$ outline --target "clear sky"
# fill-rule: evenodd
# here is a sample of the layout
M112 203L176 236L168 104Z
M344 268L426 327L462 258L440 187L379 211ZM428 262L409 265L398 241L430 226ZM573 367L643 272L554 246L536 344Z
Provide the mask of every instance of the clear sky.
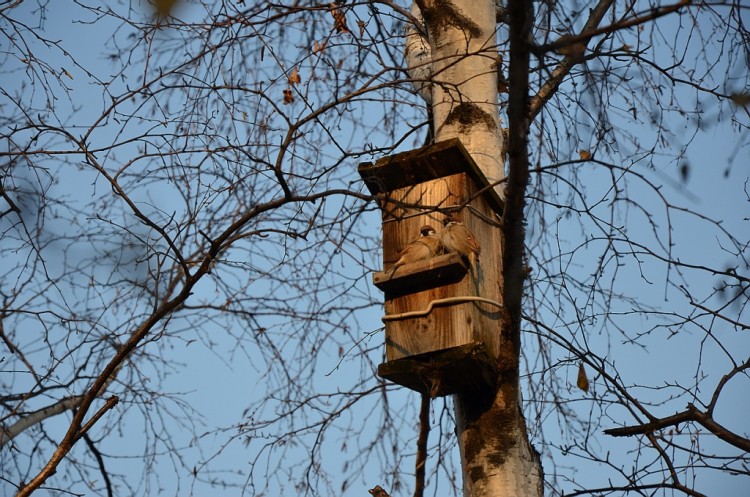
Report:
M165 401L175 418L198 428L171 431L184 439L174 442L182 451L171 454L152 454L156 442L139 436L146 431L143 423L170 424L174 420L149 418L149 405L132 406L125 432L114 431L101 441L100 450L113 457L110 471L140 480L144 457L155 457L156 486L136 489L139 495L253 495L254 489L246 486L248 462L268 440L234 438L234 426L250 415L270 384L270 359L251 349L239 349L233 336L245 330L229 330L205 321L201 330L186 331L179 339L151 349L169 362L168 374L146 367L136 372L139 380L175 395L178 401ZM685 117L684 133L672 136L674 148L655 137L649 128L629 129L634 140L646 143L659 141L659 148L682 150L682 159L660 154L638 161L626 144L607 154L593 150L594 158L630 169L658 186L658 191L636 179L629 180L632 205L624 202L620 220L632 239L651 246L661 240L672 244L673 257L685 263L736 266L738 272L748 273L748 265L725 250L726 240L712 223L684 212L684 208L696 210L734 234L748 233L748 173L748 114L737 116L745 130L738 132L715 102L707 97L696 104L700 111ZM658 329L643 348L629 343L627 339L658 324L658 316L633 314L617 321L630 329L618 337L607 322L591 319L585 334L571 334L580 345L615 365L625 385L650 385L637 391L644 397L665 402L658 412L666 416L685 408L685 398L663 401L676 386L690 384L697 374L706 374L704 391L708 392L729 367L729 356L741 359L750 348L747 334L734 333L729 326L714 328L719 343L702 339L695 323L686 323L683 331ZM41 21L37 2L28 1L10 11L13 17L42 32L81 63L77 68L55 48L34 47L36 56L58 66L70 93L56 96L57 113L70 119L61 124L90 125L109 103L95 80L110 81L114 95L136 82L140 75L131 72L115 78L112 63L107 57L110 37L125 41L130 31L106 18L95 23L92 12L82 13L70 4L46 3ZM588 442L593 450L625 465L633 458L633 441L611 440L602 434L618 406L605 413L575 387L578 362L560 347L549 347L555 362L571 358L567 366L550 371L572 395L568 408L596 433L570 433L560 426L558 407L548 403L539 408L543 418L531 424L542 427L546 442L567 490L578 488L564 481L569 477L579 485L605 486L598 466L558 447L580 436L597 435ZM338 346L372 348L366 355L376 365L382 358L381 307L371 305L349 318L347 334L318 355L312 382L331 398L319 400L326 409L343 401L334 394L356 385L367 363L338 353ZM617 288L651 306L688 312L680 287L667 281L681 280L646 256L642 265L633 265L631 256L627 268L619 269L613 259L602 274L617 281ZM590 220L573 218L550 205L544 211L546 226L529 224L529 241L554 236L562 254L582 244L581 230L593 238L599 235ZM584 189L593 211L607 217L613 197L611 170L595 162L574 166L578 182ZM26 73L3 37L0 76L6 93L43 102L45 95L34 90L34 75ZM750 432L746 415L750 407L748 381L747 376L730 383L716 420L741 433ZM85 168L50 177L50 187L76 206L78 194L97 195L108 187ZM306 464L312 441L309 433L297 441L290 437L288 448L269 457L268 466L256 468L258 477L278 463L286 470ZM375 453L357 482L348 482L341 495L366 495L366 488L393 480L380 472L380 462L395 456ZM749 481L698 473L698 489L713 495L744 497ZM408 438L415 435L417 394L394 388L388 391L388 401L401 416ZM591 246L548 261L562 271L589 271L602 243L591 241ZM321 442L323 459L338 467L357 454L342 427L339 440L333 434ZM374 394L340 415L341 426L372 417L364 426L375 431L379 420L379 397ZM210 467L234 469L215 475L238 486L221 489L194 480L182 467L193 465L205 460ZM709 289L721 283L719 277L700 272L684 274L685 286ZM91 137L94 145L123 138L112 134L119 124L103 123ZM576 318L550 308L542 313L549 325L564 328ZM568 157L551 157L537 148L531 153L541 167L577 158L575 147ZM366 279L353 284L363 301L381 298ZM577 129L581 149L589 150L597 131L594 126ZM290 485L287 474L270 471L269 492ZM59 436L69 419L67 415L48 424L49 437ZM401 464L402 478L411 484L412 454L406 454ZM51 270L68 257L86 258L86 253L59 254L48 259ZM526 357L532 362L537 353L535 336L525 337ZM674 128L680 129L676 107L664 104L670 111L662 116ZM379 219L375 211L365 214L362 222L377 231ZM603 381L591 371L592 393L603 393ZM435 400L433 414L440 418L450 400ZM164 189L158 202L165 206L178 193ZM721 444L713 439L685 441L709 448ZM595 115L598 106L611 102L590 100L585 111ZM200 15L198 4L188 4L182 15ZM17 389L29 384L30 379L19 375L12 382ZM196 298L210 298L211 286L197 289ZM89 456L81 445L71 455L79 460ZM631 313L623 301L615 302L617 313ZM0 480L0 494L11 494L11 485ZM675 208L666 211L659 193L670 199ZM439 496L452 484L442 480L437 485ZM351 264L353 273L362 269L342 255L342 264ZM33 357L43 362L45 351L40 345ZM660 229L655 233L646 221L650 215ZM449 432L438 438L434 432L432 442L450 440ZM49 221L52 230L73 228ZM3 113L9 112L8 96L2 97ZM356 181L355 162L351 161L351 181ZM620 421L632 424L633 419L621 414ZM532 382L545 376L535 369ZM455 447L448 459L457 464ZM537 392L526 391L525 397L532 400ZM539 282L538 291L553 291ZM717 306L718 296L705 302ZM688 175L684 178L680 169L687 165ZM669 21L663 20L664 31L669 32ZM252 288L264 292L264 282ZM1 375L15 375L12 371L0 370ZM746 308L736 312L746 319ZM667 231L667 213L673 230ZM160 32L168 44L170 34ZM375 380L361 388L374 388ZM128 309L115 311L127 317ZM246 263L264 264L257 258ZM266 416L275 406L266 405ZM192 431L203 435L192 440ZM341 480L330 485L341 489ZM705 367L697 373L698 361ZM612 123L622 122L613 114Z

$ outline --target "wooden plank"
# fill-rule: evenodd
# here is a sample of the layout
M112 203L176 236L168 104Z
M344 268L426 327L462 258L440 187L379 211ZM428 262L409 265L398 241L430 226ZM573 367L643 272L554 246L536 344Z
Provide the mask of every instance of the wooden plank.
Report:
M386 294L386 299L391 299L403 295L422 291L437 286L455 282L463 278L468 270L468 266L458 254L445 254L433 258L402 266L395 271L377 272L373 274L373 284Z
M378 375L391 381L416 391L435 397L470 391L479 387L488 386L492 387L496 381L494 361L482 343L470 343L464 345L400 359L381 364L378 368Z
M386 195L397 190L454 174L465 173L474 181L497 214L502 215L504 203L493 188L489 187L489 182L458 138L453 138L432 145L382 158L374 163L368 162L360 164L358 171L372 195Z

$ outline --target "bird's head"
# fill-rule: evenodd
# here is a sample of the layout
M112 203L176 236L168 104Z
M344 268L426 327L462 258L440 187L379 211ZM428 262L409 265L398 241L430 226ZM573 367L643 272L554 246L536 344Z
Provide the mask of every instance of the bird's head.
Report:
M454 224L456 223L460 223L460 219L454 214L449 214L444 218L443 222L443 226L447 226L452 223Z
M421 228L420 227L420 232L421 236L427 236L436 234L436 233L435 229L431 226L430 225L426 225Z

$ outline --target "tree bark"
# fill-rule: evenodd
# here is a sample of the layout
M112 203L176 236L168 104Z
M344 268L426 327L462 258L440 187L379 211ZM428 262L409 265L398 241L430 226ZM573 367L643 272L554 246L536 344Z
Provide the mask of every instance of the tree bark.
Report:
M79 405L82 400L82 396L70 396L62 399L48 406L33 412L24 415L19 420L8 427L0 427L0 448L27 429L49 418L71 409L75 409Z
M457 431L461 456L463 479L463 492L465 497L543 497L543 483L541 463L538 455L529 442L524 419L521 411L517 377L501 375L499 389L492 391L455 396Z
M416 0L428 29L432 60L432 97L436 142L459 136L464 145L491 183L501 184L504 174L503 145L497 98L497 47L495 25L495 6L493 0L469 1L464 2L445 0ZM498 192L502 195L501 187Z
M505 198L505 146L498 109L495 4L492 0L477 1L416 0L428 28L432 58L432 99L437 141L458 137L501 196ZM497 388L456 395L454 399L465 497L504 496L543 496L543 477L539 456L530 444L520 403L519 369L520 293L524 277L513 272L514 313L506 309L502 329L495 331L501 335L501 346L497 357L498 375ZM498 268L507 265L509 256L516 266L523 256L523 232L521 224L514 226L513 254L504 255L504 247L482 247L482 262L495 258L490 265ZM513 193L517 196L511 216L518 216L522 224L523 212L524 174L509 178L517 184ZM527 89L523 88L521 96L511 93L511 98L522 98L523 109L528 109ZM526 154L525 130L523 143L517 144L516 154ZM501 292L505 295L508 279L500 279ZM528 78L528 46L526 46L526 70ZM526 160L526 178L528 174L528 164ZM524 129L528 130L528 117ZM515 14L509 9L510 18Z

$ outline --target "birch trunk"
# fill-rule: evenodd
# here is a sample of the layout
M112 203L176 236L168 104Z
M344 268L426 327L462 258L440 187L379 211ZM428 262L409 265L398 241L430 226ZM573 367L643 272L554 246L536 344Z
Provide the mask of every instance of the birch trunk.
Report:
M491 0L416 0L427 27L432 58L432 96L436 141L459 137L469 152L490 181L494 183L504 178L504 164L502 136L497 101L497 51L495 13L495 3Z
M491 0L414 0L419 9L412 9L415 17L424 19L428 37L413 31L407 34L407 44L414 48L423 43L430 47L427 51L412 48L412 55L420 53L420 65L431 57L432 104L436 141L458 137L490 181L497 184L498 193L504 199L505 147L498 108L495 3ZM543 497L543 476L539 456L529 442L524 418L522 413L519 380L519 318L509 315L500 333L503 343L497 360L499 374L497 390L455 396L457 427L463 475L464 497ZM502 247L482 247L482 257L498 257L498 268L503 258ZM522 281L510 282L515 287L522 285ZM413 65L407 48L407 60ZM426 74L421 66L420 76Z

